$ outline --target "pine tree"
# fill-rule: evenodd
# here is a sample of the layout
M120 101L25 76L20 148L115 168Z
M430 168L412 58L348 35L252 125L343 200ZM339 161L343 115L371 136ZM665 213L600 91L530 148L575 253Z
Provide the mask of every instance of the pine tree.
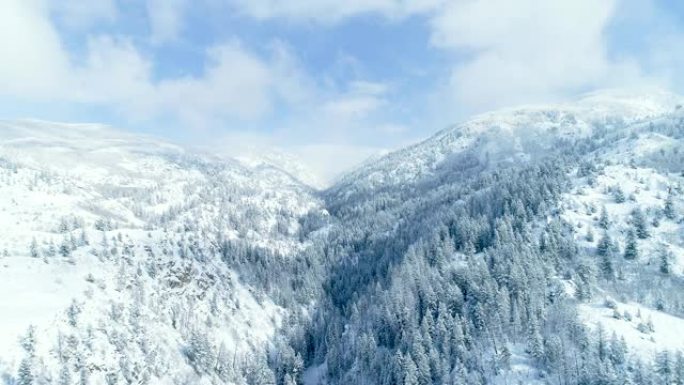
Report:
M39 258L40 256L39 247L38 249L38 244L35 238L33 238L30 247L30 256L34 258Z
M624 339L620 340L614 331L610 340L610 353L609 357L614 365L619 365L624 363L626 351L625 350L625 343Z
M601 361L605 360L608 356L608 345L605 334L605 330L603 324L599 323L597 329L597 348L598 356Z
M414 340L412 348L413 350L411 355L417 369L417 373L418 383L422 385L429 384L431 381L431 373L428 354L425 352L424 343L421 337L418 339ZM421 334L418 331L417 334Z
M62 257L66 258L70 256L71 254L71 250L69 238L65 236L59 248L59 252Z
M27 357L22 360L18 370L17 385L33 385L34 381L34 378L32 366L31 359Z
M215 356L214 351L205 334L194 330L190 337L189 345L187 349L187 356L193 364L198 372L204 372L212 369L215 362Z
M284 377L283 380L283 385L297 385L296 381L293 378L288 372Z
M672 379L673 371L671 359L670 354L666 349L656 355L655 365L656 371L660 377L663 384L672 384Z
M682 351L678 351L675 355L674 369L673 374L673 380L676 385L684 385L684 354Z
M86 365L82 365L80 369L79 370L79 380L78 385L89 385L90 383L90 373L88 368Z
M668 249L664 246L662 246L658 256L659 260L659 271L664 274L669 274L672 272L671 259L671 254Z
M419 385L418 374L418 369L414 361L408 353L403 361L404 366L403 367L403 385Z
M613 260L613 249L614 245L607 232L604 232L603 236L599 242L597 246L597 252L600 258L599 261L599 270L603 277L610 280L610 279L614 278L614 268L612 258Z
M66 363L62 366L58 380L58 385L71 385L71 374L69 370L68 363Z
M577 299L581 301L585 301L591 299L592 295L592 284L594 280L595 272L592 265L584 263L580 263L577 268L576 272L577 274L576 291L576 295Z
M634 230L630 229L628 232L626 242L624 253L624 258L628 260L633 260L637 259L639 255L638 251L636 235Z
M598 223L600 228L606 230L609 228L610 224L609 218L606 207L604 205L601 212Z
M604 231L602 237L599 241L597 245L597 251L598 255L603 256L607 255L610 253L613 246L613 243L607 231Z
M81 309L79 305L76 301L77 300L72 300L72 302L68 308L67 309L67 316L69 324L73 327L76 327L78 322L78 317L81 312Z
M594 234L590 225L589 227L588 225L587 230L585 237L585 240L588 242L594 242Z
M35 352L36 339L35 332L35 327L31 325L28 328L25 336L23 336L20 342L22 347L25 351L29 357L33 357Z
M528 336L527 345L527 350L531 356L538 360L542 360L544 356L544 346L543 339L541 335L537 326L536 321L531 321L530 328Z
M674 204L674 198L671 188L666 199L664 206L663 212L666 218L673 220L676 218L676 214Z
M633 210L632 215L632 219L634 228L639 239L647 239L650 235L647 228L647 224L645 219L643 213L638 207Z
M615 202L617 203L621 203L625 202L625 196L623 191L620 186L614 186L613 191L613 197Z

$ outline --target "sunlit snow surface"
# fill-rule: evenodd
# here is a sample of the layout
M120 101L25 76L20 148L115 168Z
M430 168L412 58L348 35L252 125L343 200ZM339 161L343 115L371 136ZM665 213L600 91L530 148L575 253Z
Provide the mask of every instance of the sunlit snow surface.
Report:
M182 261L174 251L179 240L202 242L204 234L220 233L227 238L239 238L286 255L306 246L293 236L282 236L283 232L297 233L298 217L312 210L322 210L321 203L311 195L311 190L287 173L272 167L248 168L235 161L192 152L159 140L122 133L103 126L59 124L36 121L0 122L0 224L3 229L0 239L0 348L0 369L14 374L23 354L18 341L31 324L37 329L37 353L51 372L59 372L52 348L60 335L76 335L84 339L84 333L93 333L94 352L89 359L90 364L101 368L116 364L121 353L112 349L112 336L144 336L167 366L177 366L177 373L192 371L180 354L180 340L188 337L180 330L169 326L174 306L191 318L185 322L213 322L208 328L212 342L218 345L223 343L231 354L242 354L261 347L270 339L284 312L264 296L255 297L233 272L215 258L201 264ZM111 320L114 309L121 306L123 317L129 317L134 305L139 306L141 330L126 330L128 323ZM67 256L49 255L49 248L58 248L73 237L80 245ZM69 325L66 308L75 300L81 309L77 329ZM136 269L147 267L154 264L164 276L137 278ZM102 256L102 250L116 246L119 254L113 257ZM146 356L129 343L131 359ZM31 243L35 239L40 257L31 258ZM209 310L212 301L218 301L218 310ZM79 243L84 234L88 245Z
M556 139L565 137L572 138L589 136L597 126L617 129L671 112L683 102L682 97L660 90L636 91L610 90L587 94L578 101L554 105L526 106L500 110L479 115L437 133L425 141L395 152L347 174L338 184L342 189L351 185L358 189L373 191L382 187L409 182L435 172L456 155L471 154L493 164L500 162L511 162L518 163L548 152Z

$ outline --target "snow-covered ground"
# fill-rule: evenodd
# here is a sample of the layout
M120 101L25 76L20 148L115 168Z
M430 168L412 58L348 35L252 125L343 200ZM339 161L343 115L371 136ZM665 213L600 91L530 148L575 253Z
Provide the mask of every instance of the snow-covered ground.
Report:
M309 184L317 183L295 158L280 154L245 153L238 160L187 149L149 137L126 134L100 125L70 125L34 121L0 122L0 294L0 374L15 375L23 361L30 360L37 375L57 377L67 368L88 367L94 385L108 382L107 376L121 376L130 382L154 379L156 383L209 383L218 379L202 375L201 360L192 349L233 362L254 358L249 354L265 348L288 313L244 280L221 260L220 241L241 241L245 248L265 249L284 259L306 249L312 242L299 233L308 215L326 218L326 206ZM417 180L476 158L481 165L522 162L546 154L558 138L587 138L598 128L631 133L601 147L588 162L597 167L587 177L575 169L570 176L573 186L561 199L561 217L574 227L582 258L593 259L603 231L599 224L604 206L609 220L606 231L617 246L615 257L621 259L628 233L634 226L634 211L639 208L646 219L649 236L636 242L639 254L635 261L620 261L627 282L635 271L684 278L684 210L681 138L651 130L651 125L681 124L682 111L674 108L682 99L666 93L652 93L642 97L613 91L589 95L575 103L503 110L482 115L441 132L426 141L370 162L345 177L330 193L349 194ZM635 353L650 357L656 350L684 348L684 318L622 297L606 308L601 287L591 303L578 304L581 319L591 327L622 336ZM512 346L511 370L500 379L536 383L541 375L522 346ZM226 368L211 372L223 383L239 382L239 375ZM306 383L318 383L325 371L325 365L307 370ZM30 325L35 328L34 353L22 345ZM676 218L667 218L662 214L668 197L673 200ZM663 249L668 252L669 273L658 272ZM321 227L311 233L325 235L330 227ZM615 199L617 189L624 195L624 202Z
M0 122L0 224L4 230L0 239L0 351L0 371L14 375L26 354L20 343L30 326L35 327L34 375L57 376L65 365L88 366L93 374L90 383L100 384L112 373L130 378L155 378L159 381L193 381L196 370L183 352L198 341L207 341L212 354L230 356L235 363L266 346L284 316L284 310L246 284L220 260L216 248L216 234L275 251L284 257L307 246L296 237L301 217L313 211L325 216L325 211L308 186L275 167L245 167L237 161L194 152L149 137L128 135L99 125L69 125L34 121ZM157 372L136 372L138 366ZM69 352L55 355L55 348ZM147 366L135 364L148 359ZM130 374L121 368L130 365Z
M594 330L601 326L606 334L605 338L609 338L614 331L619 338L623 337L631 351L646 360L652 360L658 352L665 350L675 351L684 349L684 319L634 303L613 302L615 304L608 307L601 303L579 305L579 314L581 319Z
M651 168L631 166L627 164L630 158L610 154L613 164L604 168L598 177L589 184L586 180L578 179L574 190L566 194L562 202L564 219L575 226L578 243L590 249L595 248L603 232L599 225L601 213L605 206L609 221L609 227L607 231L613 241L617 243L620 250L624 250L626 234L632 226L632 212L639 207L646 215L662 210L670 188L676 188L684 183L682 176L674 173L663 173ZM661 215L657 227L648 222L649 238L638 241L639 257L636 262L646 265L657 266L660 251L665 248L672 253L672 273L680 275L684 275L684 223L678 220L669 220ZM615 201L613 189L620 187L625 197L625 201L620 203ZM684 201L680 195L673 199L676 207L684 207ZM590 228L594 239L587 242L586 235ZM617 163L620 158L625 163Z
M608 234L614 245L613 256L619 280L625 288L630 281L663 279L662 256L667 252L669 275L681 280L684 275L684 201L682 191L684 180L680 164L673 167L672 160L682 147L682 140L653 131L653 125L678 124L679 114L675 114L630 127L631 132L629 136L598 150L590 161L597 169L588 176L580 175L576 169L571 176L573 188L563 196L561 206L563 219L573 226L578 244L582 247L581 254L590 259L597 259L597 246L604 234ZM578 305L580 318L593 329L603 328L608 338L613 333L625 340L631 352L647 360L652 360L657 352L665 350L675 351L684 349L684 318L629 300L605 299L607 294L601 291L592 302ZM635 229L635 209L643 212L648 237L635 239L639 256L633 261L623 259L629 232ZM667 198L673 203L674 218L669 218L664 214ZM603 209L607 215L607 228L601 222ZM615 197L621 194L624 200Z
M588 94L576 101L559 104L510 108L482 114L437 133L427 140L390 154L349 173L340 180L339 186L353 185L368 190L410 182L435 172L439 167L451 161L461 162L458 156L472 155L489 164L500 162L520 162L548 152L559 138L577 138L590 136L596 127L619 129L670 113L683 103L681 97L662 90L608 90Z

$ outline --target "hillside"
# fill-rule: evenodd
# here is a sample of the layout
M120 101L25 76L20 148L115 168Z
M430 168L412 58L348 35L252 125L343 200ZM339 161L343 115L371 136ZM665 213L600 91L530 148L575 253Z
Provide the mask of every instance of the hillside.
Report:
M684 382L684 342L678 332L684 325L684 117L681 97L662 91L610 91L588 94L574 102L500 110L481 115L442 131L420 143L373 160L347 174L323 192L303 184L311 176L292 156L249 152L237 160L99 126L25 121L0 123L0 252L0 315L0 371L8 384L125 384L373 384L396 385L463 384L639 384Z
M327 292L333 304L324 311L329 322L317 330L342 328L356 332L337 335L340 348L329 351L323 364L332 383L442 383L465 384L496 383L643 383L664 381L664 373L684 377L681 340L677 336L684 314L680 293L684 292L683 268L682 171L681 153L684 125L680 97L663 92L640 94L613 91L590 94L575 102L558 105L525 107L488 113L438 133L423 142L391 154L350 173L326 193L329 210L344 224L337 242L348 246L333 271ZM335 355L335 369L330 369L330 355ZM374 354L366 356L369 343Z
M3 122L0 128L0 195L0 222L3 226L0 263L1 320L0 369L16 372L23 357L34 356L35 378L56 379L74 365L98 383L112 375L122 381L191 381L197 364L184 354L181 348L210 340L236 360L246 359L247 354L264 349L284 314L281 308L239 277L236 263L227 265L247 245L286 260L308 246L298 238L301 218L312 212L326 214L319 200L305 187L286 173L273 168L247 169L238 163L195 153L151 138L129 135L101 126L55 124L35 121ZM27 334L30 326L36 341L30 352L23 352L18 340ZM240 377L239 373L225 373L225 378ZM229 241L237 250L226 249ZM55 358L53 352L58 347L60 356Z
M474 162L487 164L493 166L502 163L520 163L548 154L557 141L565 139L571 140L590 136L597 129L620 130L630 125L666 114L684 102L681 97L661 90L650 91L646 93L623 90L608 90L585 95L577 101L554 105L529 106L500 110L480 115L436 133L429 139L391 154L349 173L339 181L333 191L351 187L371 191L404 183L408 183L457 168L473 167Z

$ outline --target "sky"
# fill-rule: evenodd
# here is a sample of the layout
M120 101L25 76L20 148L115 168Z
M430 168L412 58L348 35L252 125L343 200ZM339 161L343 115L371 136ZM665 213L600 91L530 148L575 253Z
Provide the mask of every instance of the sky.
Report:
M684 94L684 1L668 0L192 0L0 0L0 119L30 118L72 122L95 122L230 153L246 148L280 148L300 156L322 175L329 177L375 153L403 146L480 112L512 105L560 101L600 88L658 86Z

